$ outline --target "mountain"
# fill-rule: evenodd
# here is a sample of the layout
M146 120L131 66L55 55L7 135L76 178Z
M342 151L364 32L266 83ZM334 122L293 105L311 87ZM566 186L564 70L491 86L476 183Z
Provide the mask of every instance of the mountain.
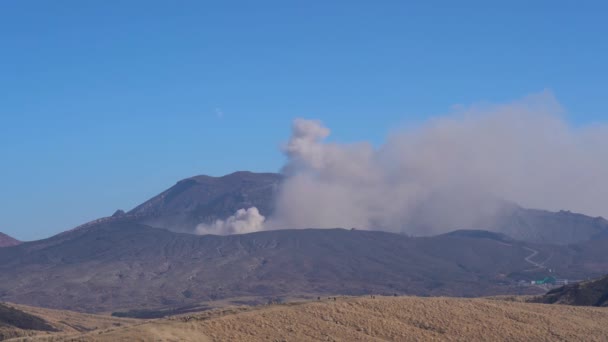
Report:
M101 312L188 306L207 301L244 297L267 298L301 296L314 296L318 294L366 294L370 293L471 296L519 292L516 282L526 278L525 271L531 267L526 259L531 253L526 245L476 236L408 237L404 235L375 231L332 229L279 230L227 236L199 236L168 231L130 222L115 221L96 224L39 241L27 242L12 248L0 249L0 300L45 307L94 312ZM596 275L600 272L608 273L608 266L586 272L584 259L581 264L565 260L559 266L566 277L572 270L570 264L586 275ZM594 255L593 265L608 265L608 255ZM541 259L553 252L534 245ZM568 257L576 261L581 252L564 250Z
M549 304L563 304L581 306L587 306L608 307L608 276L605 276L600 279L567 285L550 291L543 296L533 299L534 302L537 302Z
M172 187L124 214L135 222L160 228L165 228L175 231L192 232L198 224L212 222L218 219L223 219L234 214L238 209L256 206L262 215L270 215L274 208L274 197L282 178L280 174L270 173L255 173L242 171L230 174L222 177L196 176L182 180Z
M1 232L0 233L0 248L3 247L8 247L15 246L21 243L21 242Z
M541 243L568 244L603 238L608 238L608 221L600 217L592 217L567 211L552 212L543 210L526 209L516 206L505 208L499 213L490 230L500 232L518 240Z
M210 223L217 219L224 219L232 215L240 208L257 207L262 215L268 216L273 213L276 194L281 184L282 175L274 173L255 173L242 171L233 173L222 177L198 176L182 180L172 187L126 213L118 212L110 219L133 222L180 232L193 232L198 223ZM422 205L410 222L405 223L409 226L408 231L418 231L422 236L434 231L448 231L462 229L493 231L504 234L514 239L530 242L559 244L563 245L601 238L608 238L608 221L600 217L595 218L566 211L554 212L524 208L508 202L492 200L490 204L485 204L495 213L483 219L473 220L462 227L462 223L438 221L437 205ZM472 209L465 207L450 208L464 212ZM441 201L440 197L432 201Z

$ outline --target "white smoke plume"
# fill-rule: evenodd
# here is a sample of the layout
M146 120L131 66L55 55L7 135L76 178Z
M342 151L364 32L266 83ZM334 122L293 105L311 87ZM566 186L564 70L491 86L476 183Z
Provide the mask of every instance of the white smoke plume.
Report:
M608 126L602 124L574 127L565 121L561 107L550 93L544 92L510 104L475 106L433 119L414 129L404 129L389 136L385 144L376 148L366 142L346 144L324 142L331 132L318 121L298 119L294 121L292 137L283 149L289 160L284 169L286 177L277 200L275 213L265 224L265 229L284 228L310 228L357 227L428 235L460 227L465 227L489 220L507 200L526 207L553 210L567 209L587 214L608 216Z
M211 224L199 224L196 228L196 234L202 235L207 234L221 235L238 234L249 233L262 230L264 225L265 217L261 215L256 207L252 207L248 209L239 209L236 213L225 220L217 220Z

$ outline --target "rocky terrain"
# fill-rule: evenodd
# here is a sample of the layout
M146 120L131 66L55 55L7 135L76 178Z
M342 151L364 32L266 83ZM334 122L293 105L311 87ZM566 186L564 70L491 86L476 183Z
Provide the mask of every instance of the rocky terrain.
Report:
M0 248L3 247L8 247L15 246L21 243L21 242L1 232L0 233Z
M64 332L34 336L27 341L409 341L432 340L467 341L604 341L608 333L608 310L604 308L579 307L522 303L483 299L430 298L408 297L377 297L346 298L342 297L287 304L256 307L236 307L155 320L134 322L115 321L113 326L102 326L93 331L77 333Z

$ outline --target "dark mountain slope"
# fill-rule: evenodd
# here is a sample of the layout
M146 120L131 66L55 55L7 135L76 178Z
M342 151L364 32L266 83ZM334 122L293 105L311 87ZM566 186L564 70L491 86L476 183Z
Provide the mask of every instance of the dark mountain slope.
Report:
M476 238L485 239L489 239L504 242L513 242L514 240L508 236L501 233L492 232L488 231L480 230L457 230L444 234L446 236L455 237Z
M95 225L36 242L28 242L12 248L0 249L0 300L47 307L99 312L187 305L203 301L244 296L281 296L315 294L330 294L405 293L410 294L472 296L510 292L511 288L503 283L506 275L529 267L524 259L531 253L523 247L489 239L444 236L424 238L410 238L402 235L380 232L336 229L318 230L281 230L229 236L199 236L177 233L126 222L115 222Z
M9 247L17 245L21 243L21 242L1 232L0 233L0 248L3 247Z
M608 238L608 221L600 217L595 218L567 211L553 212L541 210L527 209L515 206L506 208L500 213L491 228L491 230L503 233L515 239L532 242L562 244L568 244L603 238Z
M211 222L217 219L223 219L234 214L236 210L256 206L262 215L268 215L273 212L275 192L282 178L279 174L269 173L236 172L222 177L197 176L180 181L174 186L130 211L126 215L134 217L134 221L156 227L179 231L192 232L198 223Z
M567 285L550 291L545 295L532 301L550 304L562 304L582 306L595 306L608 307L608 276L596 280Z

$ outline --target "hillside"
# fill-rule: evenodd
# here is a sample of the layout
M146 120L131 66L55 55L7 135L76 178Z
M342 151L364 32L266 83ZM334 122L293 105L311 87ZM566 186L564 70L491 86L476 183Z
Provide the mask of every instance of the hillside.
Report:
M8 247L15 246L21 243L21 242L1 232L0 233L0 248L3 247Z
M386 232L336 229L281 230L226 236L181 234L127 222L112 222L98 224L58 235L49 239L24 243L16 247L0 249L0 300L32 305L91 312L105 312L180 308L216 300L245 297L256 297L258 302L275 298L314 297L318 294L336 294L361 295L370 293L389 294L475 296L508 293L534 293L535 288L519 288L517 281L543 276L543 269L529 271L532 265L525 259L532 254L528 246L479 236L448 235L416 238ZM559 270L564 277L595 276L608 273L608 255L602 252L587 254L592 249L535 245L529 245L537 251L539 260L549 256L560 264L550 266ZM607 240L599 240L596 250L601 251Z
M273 213L276 195L281 183L282 178L281 174L269 173L236 172L222 177L198 176L185 179L163 192L126 213L119 213L109 220L134 222L175 231L192 233L198 224L212 222L217 219L225 219L241 208L257 207L262 215L268 216ZM474 229L498 232L517 240L539 243L548 243L564 245L602 238L608 238L608 221L602 218L595 218L565 211L554 212L521 208L513 203L494 201L492 206L498 208L497 212L490 216L464 226L456 223L437 221L433 219L442 216L433 211L438 206L431 205L427 207L423 204L410 221L405 223L410 229L407 231L416 231L422 236L434 231L442 232L460 229ZM463 211L476 210L475 208L462 207L453 209Z
M608 333L608 311L603 308L589 308L521 303L481 299L428 298L407 297L341 298L327 300L244 309L223 310L217 313L209 312L147 322L138 324L99 330L83 334L64 335L62 340L95 341L308 341L410 341L433 340L472 341L546 341L553 340L604 341Z
M185 306L213 300L251 296L267 298L339 293L356 295L370 293L472 296L513 292L505 275L531 267L524 259L531 253L522 246L489 239L446 236L415 238L385 232L335 229L311 230L280 230L228 236L199 236L177 233L136 224L123 222L102 224L62 234L49 239L26 243L12 248L0 249L0 300L46 307L98 312Z
M608 276L595 280L567 285L550 291L545 295L534 299L533 301L548 304L563 304L581 306L587 306L608 307Z

